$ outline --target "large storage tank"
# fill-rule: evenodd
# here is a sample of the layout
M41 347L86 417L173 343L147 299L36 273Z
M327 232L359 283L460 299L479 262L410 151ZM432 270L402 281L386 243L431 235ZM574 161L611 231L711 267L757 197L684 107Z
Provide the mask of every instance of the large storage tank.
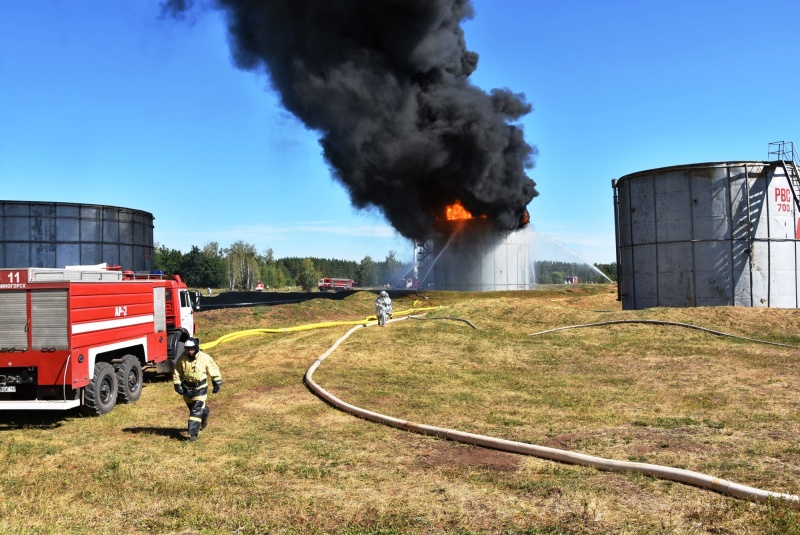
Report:
M449 222L443 226L444 232L434 238L435 257L433 268L433 280L436 290L471 291L499 291L532 289L535 285L528 233L523 230L498 230L485 219L475 218Z
M153 269L153 215L147 212L126 208L102 205L48 202L0 201L0 268L27 267L63 267L69 265L91 265L103 263L122 266L125 270L148 271Z
M659 306L675 307L733 305L740 306L798 308L798 266L800 259L798 247L798 215L792 191L783 163L750 161L700 164L669 167L634 173L613 181L619 278L619 296L624 309L640 309Z

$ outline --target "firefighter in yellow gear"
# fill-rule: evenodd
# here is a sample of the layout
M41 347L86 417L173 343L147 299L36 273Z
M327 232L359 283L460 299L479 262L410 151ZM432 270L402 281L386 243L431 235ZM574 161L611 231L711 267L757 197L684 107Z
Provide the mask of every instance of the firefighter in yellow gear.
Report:
M207 427L210 410L206 403L208 392L208 383L210 379L212 386L212 393L218 393L222 384L222 380L218 365L211 356L199 350L195 341L191 338L184 343L184 350L175 363L175 369L173 375L173 384L176 392L181 395L189 410L188 431L190 441L196 441L200 430Z

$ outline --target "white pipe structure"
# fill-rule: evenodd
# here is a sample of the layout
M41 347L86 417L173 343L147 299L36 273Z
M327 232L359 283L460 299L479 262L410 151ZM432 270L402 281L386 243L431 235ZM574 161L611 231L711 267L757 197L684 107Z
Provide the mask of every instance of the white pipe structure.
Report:
M795 502L800 501L800 496L763 490L693 471L645 463L619 461L558 449L432 426L403 420L371 411L346 403L328 392L313 381L313 373L329 355L333 353L352 333L361 328L376 325L376 322L353 327L333 344L328 350L313 363L304 376L305 383L311 390L328 403L339 409L364 419L420 434L433 436L492 449L537 457L565 463L593 467L601 470L638 473L708 489L720 493L740 498L763 502L773 499L781 499ZM394 319L392 322L404 320L415 316Z

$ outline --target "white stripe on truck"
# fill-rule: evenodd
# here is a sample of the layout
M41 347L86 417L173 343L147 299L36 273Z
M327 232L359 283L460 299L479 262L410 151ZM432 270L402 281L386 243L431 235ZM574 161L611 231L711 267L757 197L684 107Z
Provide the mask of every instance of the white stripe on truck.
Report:
M72 325L72 334L78 334L116 328L149 323L153 325L154 319L154 315L148 315L146 316L141 316L108 320L77 324Z

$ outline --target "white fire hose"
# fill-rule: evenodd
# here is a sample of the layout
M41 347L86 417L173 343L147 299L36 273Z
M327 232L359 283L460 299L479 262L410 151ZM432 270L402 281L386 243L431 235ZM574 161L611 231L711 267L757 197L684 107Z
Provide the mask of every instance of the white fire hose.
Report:
M304 376L305 383L311 390L328 403L339 409L364 419L420 434L433 436L492 449L533 456L565 463L593 467L601 470L638 473L700 487L731 496L763 502L773 499L800 501L800 496L763 490L693 471L646 463L619 461L558 449L432 426L399 419L364 409L347 403L334 396L315 383L312 377L314 372L328 356L332 354L352 333L361 328L376 325L372 323L353 327L333 344L328 350L313 363ZM392 320L392 322L401 321L409 318L422 319L413 315ZM473 324L459 318L428 318L432 319L452 319L466 322L474 328ZM569 326L533 334L534 335L569 328ZM724 334L693 326L688 326L717 334ZM605 323L627 323L632 321L604 322ZM653 322L657 323L674 324L667 322ZM575 326L584 327L589 325Z

